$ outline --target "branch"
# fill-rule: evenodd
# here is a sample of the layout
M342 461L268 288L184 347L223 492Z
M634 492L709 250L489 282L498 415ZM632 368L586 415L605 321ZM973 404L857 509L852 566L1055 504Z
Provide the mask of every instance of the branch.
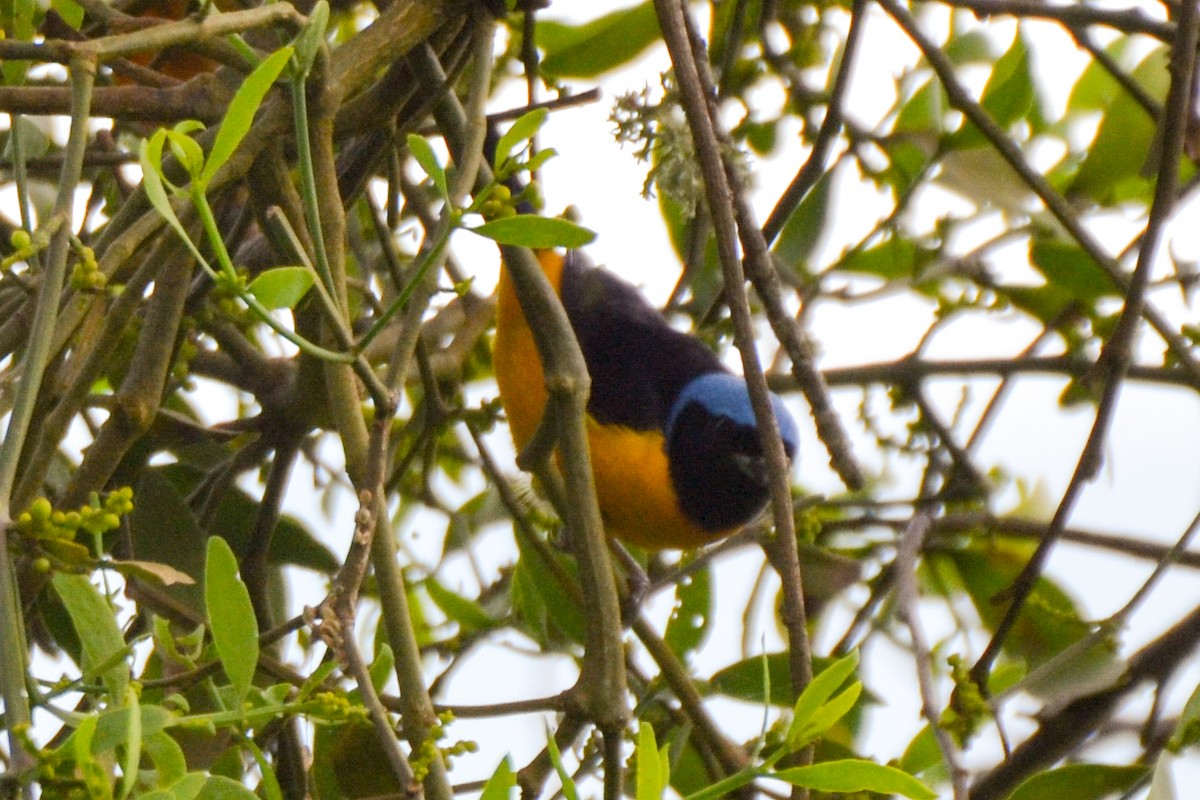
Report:
M1142 33L1170 44L1175 40L1176 26L1173 22L1156 20L1137 7L1112 10L1084 4L1053 4L1036 0L942 0L948 6L972 10L980 19L999 15L1019 18L1037 18L1054 20L1071 29L1094 26L1106 26L1128 34Z
M70 66L73 106L66 155L58 188L53 216L57 222L44 265L29 338L22 364L22 372L3 441L0 445L0 685L5 707L5 721L9 736L9 753L15 769L22 770L31 763L21 743L20 729L30 722L30 712L25 688L27 647L20 601L8 541L12 520L12 493L18 465L48 362L66 273L75 189L80 179L83 157L89 136L90 104L97 68L93 58L72 59ZM31 789L26 786L25 795L31 796Z
M1200 608L1197 608L1156 640L1132 657L1124 680L1114 687L1073 701L1057 713L1040 721L1039 729L1023 743L1001 764L975 781L971 788L969 800L1001 800L1026 778L1045 769L1073 752L1107 720L1127 697L1147 681L1159 683L1166 681L1180 664L1191 655L1200 639Z
M735 327L735 341L741 356L745 375L771 477L771 495L775 526L775 541L766 551L782 580L784 596L784 615L789 635L789 656L793 689L798 697L812 677L802 586L797 553L786 458L762 369L756 352L752 318L745 290L745 276L738 253L739 237L745 250L759 260L758 275L773 271L761 260L765 255L765 244L741 197L730 185L731 167L723 161L712 102L713 92L705 86L707 58L698 57L692 47L703 47L690 39L686 8L677 0L655 0L655 8L680 88L681 98L704 180L708 208L714 228L728 302Z
M1103 461L1103 447L1115 410L1119 392L1130 366L1134 338L1146 306L1145 295L1161 235L1175 208L1178 183L1179 163L1189 122L1196 60L1196 47L1200 32L1200 13L1194 3L1184 3L1179 16L1180 40L1175 43L1171 66L1172 79L1162 123L1162 155L1152 204L1136 266L1126 288L1126 301L1117 325L1100 355L1098 366L1105 370L1105 384L1092 429L1068 486L1043 539L1010 588L1003 594L1010 602L988 645L972 669L972 677L981 688L986 686L989 671L1039 577L1052 549L1064 530L1084 485L1094 479Z

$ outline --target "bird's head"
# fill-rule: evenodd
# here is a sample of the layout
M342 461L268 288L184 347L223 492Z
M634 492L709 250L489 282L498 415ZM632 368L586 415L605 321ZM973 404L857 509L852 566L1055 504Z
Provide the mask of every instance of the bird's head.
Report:
M743 378L725 372L714 372L695 378L681 391L670 411L664 429L665 444L673 483L683 512L704 528L716 531L746 523L761 510L768 498L768 471L748 388ZM772 393L771 401L785 451L790 461L798 454L799 438L796 422L779 397Z

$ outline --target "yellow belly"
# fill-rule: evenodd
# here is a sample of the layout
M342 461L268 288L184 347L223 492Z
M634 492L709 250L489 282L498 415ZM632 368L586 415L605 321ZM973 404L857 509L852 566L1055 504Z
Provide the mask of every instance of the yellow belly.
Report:
M609 535L648 549L696 547L727 535L729 531L705 532L681 514L671 485L663 438L660 432L635 431L621 426L602 425L589 417L588 430L597 499ZM498 292L497 325L493 354L496 379L516 448L523 448L533 436L541 420L547 398L544 377L532 335L521 310L506 270L502 270ZM557 293L561 289L562 259L557 253L543 251L538 254L542 267Z

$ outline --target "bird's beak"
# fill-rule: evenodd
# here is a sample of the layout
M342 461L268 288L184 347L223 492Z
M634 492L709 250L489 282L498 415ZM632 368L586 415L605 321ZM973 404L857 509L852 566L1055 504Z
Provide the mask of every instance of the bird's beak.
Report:
M733 455L734 462L740 471L750 479L760 486L765 487L769 485L769 469L765 457L758 455L750 455L738 453Z

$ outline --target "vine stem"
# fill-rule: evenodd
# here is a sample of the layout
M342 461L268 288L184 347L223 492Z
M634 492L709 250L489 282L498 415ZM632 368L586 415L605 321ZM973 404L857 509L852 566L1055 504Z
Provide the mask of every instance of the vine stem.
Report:
M48 361L65 280L71 229L65 222L70 219L75 189L80 179L89 132L90 104L97 66L94 56L83 54L72 59L70 66L73 106L70 130L53 216L59 223L50 243L42 275L21 376L17 386L13 410L0 451L0 678L13 767L19 771L31 763L21 744L20 728L30 723L31 715L25 688L27 648L23 620L8 539L12 521L11 497L19 459L33 416L34 408ZM32 797L32 787L27 785L24 790L27 797Z

